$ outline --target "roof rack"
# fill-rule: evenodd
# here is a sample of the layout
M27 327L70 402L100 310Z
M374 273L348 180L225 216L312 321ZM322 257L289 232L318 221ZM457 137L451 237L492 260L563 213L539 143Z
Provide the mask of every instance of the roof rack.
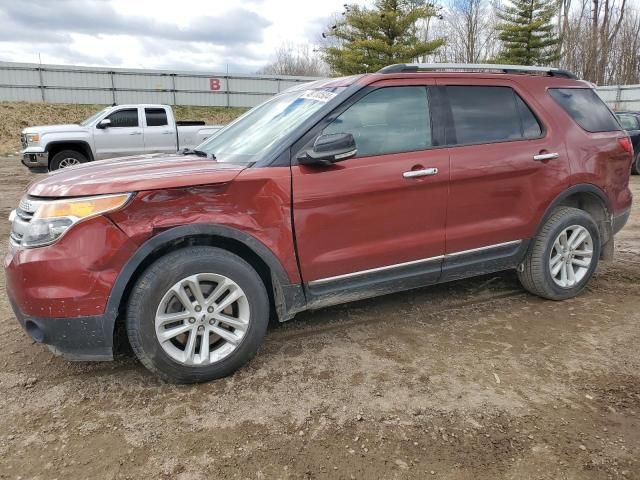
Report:
M428 64L422 63L416 63L412 64L396 64L385 67L377 72L386 74L393 73L407 73L425 71L469 71L473 72L484 71L488 71L504 73L529 74L533 73L538 74L545 74L551 76L575 79L579 79L576 75L569 71L551 67L529 66L494 64L474 64L440 63Z

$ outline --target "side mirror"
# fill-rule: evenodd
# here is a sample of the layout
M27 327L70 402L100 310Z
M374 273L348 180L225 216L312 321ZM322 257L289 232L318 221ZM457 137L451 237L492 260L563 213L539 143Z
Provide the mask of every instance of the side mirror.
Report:
M305 165L330 165L334 163L354 157L357 153L356 143L352 134L348 133L339 133L335 134L324 134L318 137L314 143L313 148L302 153L297 159L300 164Z
M103 119L98 123L97 128L101 129L105 129L111 126L111 120L109 119Z

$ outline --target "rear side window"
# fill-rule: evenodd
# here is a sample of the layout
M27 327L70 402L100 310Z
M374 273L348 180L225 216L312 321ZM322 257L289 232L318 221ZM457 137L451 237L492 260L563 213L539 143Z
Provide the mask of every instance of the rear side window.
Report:
M620 127L613 114L602 100L593 89L587 88L572 88L570 89L550 89L549 93L578 124L585 130L589 132L603 132L620 130Z
M423 150L432 146L431 127L427 91L425 87L405 86L381 88L370 93L352 105L323 130L324 134L350 133L354 136L359 157Z
M111 119L111 127L138 127L138 113L137 109L124 109L113 113L106 118Z
M542 129L537 119L530 109L518 95L510 87L476 86L447 86L446 88L453 119L456 144L471 144L486 143L539 137L542 133Z
M146 125L150 127L155 126L167 126L168 124L167 115L165 109L161 108L145 108Z
M623 129L628 130L636 130L640 129L640 123L637 117L630 115L618 115L618 118Z

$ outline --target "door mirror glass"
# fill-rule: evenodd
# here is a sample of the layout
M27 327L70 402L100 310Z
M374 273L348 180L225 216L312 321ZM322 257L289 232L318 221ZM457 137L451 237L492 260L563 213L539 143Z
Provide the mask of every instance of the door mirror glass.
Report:
M107 128L111 126L111 120L107 118L102 120L98 123L97 128L103 129Z
M357 153L356 143L352 134L348 133L335 133L333 134L324 134L319 136L314 143L313 148L302 153L298 158L298 162L303 165L328 165L354 157Z

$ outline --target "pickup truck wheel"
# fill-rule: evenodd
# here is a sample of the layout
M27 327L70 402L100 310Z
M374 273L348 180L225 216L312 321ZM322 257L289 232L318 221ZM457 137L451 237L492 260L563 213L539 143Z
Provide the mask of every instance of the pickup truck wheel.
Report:
M518 277L524 288L533 294L552 300L562 300L576 296L583 290L593 274L597 266L601 248L599 231L593 219L587 212L576 208L560 207L553 213L533 240L525 259L518 270Z
M52 171L77 165L84 163L88 161L86 156L79 152L74 150L64 150L54 155L52 159L51 159L49 168L51 172Z
M137 281L130 295L126 320L128 337L133 350L143 365L170 383L191 383L204 382L230 375L254 357L265 334L269 319L269 302L265 287L257 272L244 260L228 251L213 247L195 246L169 253L152 264Z

